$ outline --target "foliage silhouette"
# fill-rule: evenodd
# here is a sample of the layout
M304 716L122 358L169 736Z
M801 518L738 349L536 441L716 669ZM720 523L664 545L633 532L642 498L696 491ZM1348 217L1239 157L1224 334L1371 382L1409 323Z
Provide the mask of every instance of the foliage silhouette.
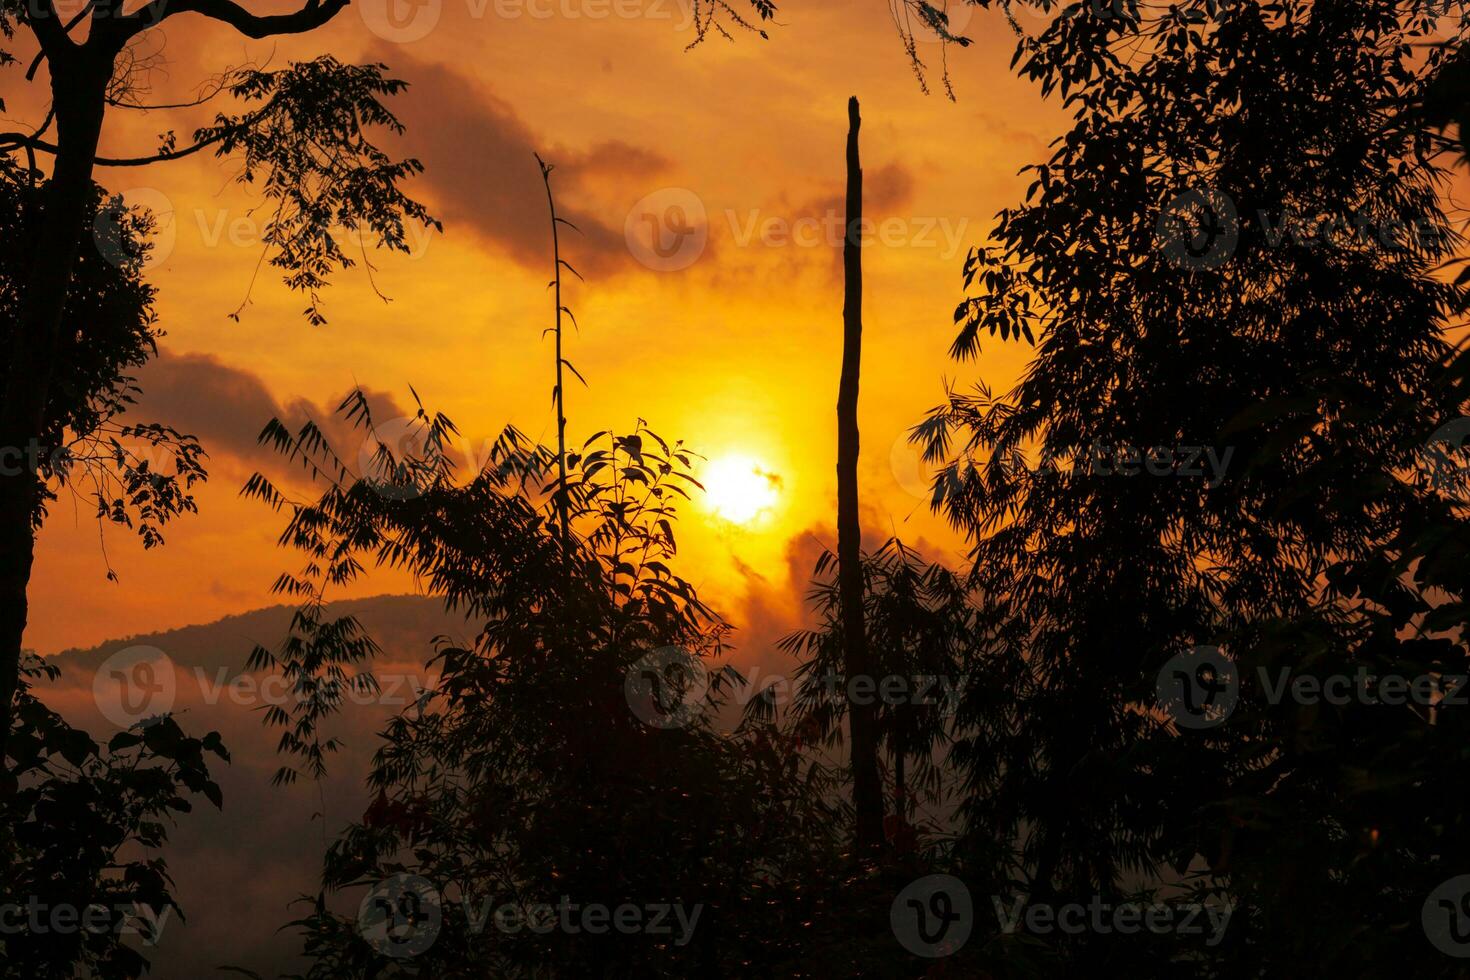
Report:
M0 2L0 34L11 39L18 24L26 27L40 49L25 77L29 83L44 63L49 76L50 108L32 131L0 134L0 151L11 161L16 154L54 156L51 173L40 193L19 292L0 407L0 448L38 445L47 431L47 412L66 377L58 369L70 347L101 341L84 320L77 339L65 330L68 297L84 251L108 257L117 241L87 232L95 194L93 176L97 166L137 167L178 159L206 150L238 160L237 181L257 187L274 208L263 235L266 257L285 273L286 284L309 297L305 314L311 323L323 323L318 293L333 271L355 263L342 247L345 231L368 231L388 250L406 251L405 222L438 223L398 185L421 169L416 160L395 161L371 141L372 133L401 128L383 102L405 84L386 75L382 65L349 66L327 55L272 72L252 65L228 67L192 104L232 99L243 111L221 112L182 149L172 130L163 135L156 153L117 159L98 154L101 130L108 111L148 110L140 91L155 64L135 56L138 38L182 13L200 14L252 39L313 31L331 21L346 5L345 0L309 0L295 13L257 16L230 0L158 0L127 10L119 0L96 0L67 22L50 0ZM0 739L5 738L28 610L26 596L34 555L33 516L45 490L34 473L0 471ZM0 68L15 62L9 52L0 52ZM138 220L117 216L114 227ZM71 36L85 22L85 39Z
M1369 670L1465 671L1465 647L1452 635L1395 635L1390 627L1421 627L1433 608L1454 621L1463 587L1432 566L1416 579L1410 572L1431 527L1441 552L1464 539L1459 512L1415 475L1428 435L1464 409L1464 391L1444 382L1446 321L1464 304L1460 289L1434 274L1458 242L1441 208L1444 141L1416 110L1444 52L1415 49L1426 28L1399 4L1182 5L1142 22L1137 11L1074 5L1016 51L1019 71L1062 99L1075 119L1019 206L1001 212L992 246L970 254L952 355L977 358L982 334L1035 343L1035 357L1013 392L955 392L914 433L930 461L947 461L934 482L935 505L970 538L985 653L970 669L996 683L969 687L957 720L968 729L952 753L970 792L964 808L976 855L1010 841L1018 864L1013 889L1037 902L1121 896L1137 882L1178 880L1239 908L1223 946L1192 968L1217 975L1444 966L1418 929L1421 902L1454 865L1439 777L1404 783L1407 746L1437 744L1464 723L1454 713L1268 704L1256 669L1314 675ZM1241 679L1240 705L1222 726L1179 733L1155 704L1157 677L1170 658L1197 644L1223 645ZM1063 961L1145 970L1153 951L1096 936L1054 941ZM1218 481L1181 473L1184 447L1213 447L1228 460ZM1386 785L1405 803L1397 841L1382 837Z
M640 422L630 434L598 433L566 458L571 537L559 534L557 453L506 429L478 474L460 486L446 474L414 499L396 499L347 471L314 429L291 436L273 424L264 435L292 459L307 455L330 486L312 503L291 503L261 476L252 481L250 493L292 512L285 539L306 552L317 581L350 582L372 561L410 569L450 606L485 622L472 644L436 641L437 684L385 730L370 779L378 798L327 854L323 883L330 889L369 884L406 872L432 882L444 902L436 939L413 963L444 977L554 972L671 976L719 970L732 959L752 976L791 954L819 897L807 883L838 881L843 833L827 797L831 777L770 725L751 723L728 735L714 731L711 717L738 674L715 667L729 629L674 570L676 505L697 487L689 449L662 439ZM688 902L706 917L686 942L655 935L507 933L470 913L557 900L564 894L582 906ZM314 977L372 976L392 962L329 908L322 895L302 921ZM652 671L652 700L643 701L634 680ZM293 661L303 678L321 663ZM350 415L371 432L370 414Z
M216 731L199 740L186 736L170 716L154 718L116 734L103 746L50 710L30 692L31 684L45 676L54 681L57 669L32 656L24 664L8 746L10 765L3 777L12 782L0 799L4 838L0 851L0 895L43 923L91 923L90 928L9 928L1 940L0 977L63 980L82 975L117 980L142 976L149 961L123 938L133 934L152 945L169 917L184 917L172 897L167 865L156 852L167 842L169 821L193 808L189 796L202 795L217 807L223 805L220 790L209 774L206 753L230 761ZM7 908L7 921L17 913Z
M903 693L884 698L875 694L877 743L889 754L893 807L885 819L886 835L892 847L910 852L921 844L912 818L919 803L940 804L946 796L944 755L951 737L955 699L968 682L963 673L977 629L970 593L964 578L941 565L931 564L897 539L890 539L871 555L864 556L861 566L864 613L876 692L891 677L904 681ZM818 627L796 631L782 638L777 647L798 658L797 687L788 726L804 746L831 748L841 744L850 678L845 672L841 638L843 618L835 575L836 556L826 550L817 558L809 601L820 618ZM778 707L773 689L749 700L745 716L758 721L774 721ZM924 829L929 836L944 836L943 828L934 823Z
M159 423L120 422L138 392L128 372L144 365L162 336L153 307L155 291L142 277L142 263L148 252L151 221L145 214L123 211L96 186L83 220L85 229L105 232L115 263L93 253L80 257L65 312L69 322L89 324L86 342L79 331L67 335L60 368L39 438L29 446L7 449L5 465L26 467L41 480L32 522L37 529L45 518L46 506L63 489L91 497L98 521L134 528L147 548L162 543L161 527L172 518L195 509L189 489L205 477L202 449L194 438ZM42 190L35 175L0 157L0 345L9 346L17 329L25 272L41 211ZM172 464L172 473L158 463Z
M140 848L159 849L168 835L164 820L190 808L184 793L203 793L219 806L219 788L209 779L202 752L228 759L216 733L199 740L189 738L167 717L138 732L122 732L103 747L47 708L29 689L41 677L55 678L55 669L37 660L22 661L16 706L0 769L0 894L28 909L32 898L46 909L106 906L107 929L69 933L28 928L6 935L4 976L70 977L84 967L103 977L133 977L145 970L146 958L124 944L116 925L139 925L119 910L131 903L146 903L155 914L183 914L172 902L165 864L157 857L135 857ZM87 229L105 228L123 261L109 263L99 253L81 257L67 299L67 321L90 325L85 341L79 330L68 334L39 440L6 455L5 465L24 468L39 486L29 524L39 529L48 506L63 491L93 500L97 522L134 528L146 548L162 543L161 525L195 507L189 489L205 475L198 441L163 424L119 421L138 391L127 373L151 357L161 334L152 307L154 292L141 275L150 227L146 216L121 212L95 186L83 219ZM14 341L26 265L42 214L37 176L0 157L0 345Z

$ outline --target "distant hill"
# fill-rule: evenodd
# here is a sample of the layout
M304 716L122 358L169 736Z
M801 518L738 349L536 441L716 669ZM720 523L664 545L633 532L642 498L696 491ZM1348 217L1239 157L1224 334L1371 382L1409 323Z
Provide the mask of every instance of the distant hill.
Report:
M90 648L71 648L50 656L51 662L64 667L71 665L95 667L118 649L138 644L162 648L176 664L191 666L242 668L251 649L257 642L273 650L286 631L296 606L281 604L223 618L215 622L111 640ZM436 634L473 635L465 619L445 612L441 600L420 596L386 595L328 603L329 616L354 615L369 630L392 662L423 660Z
M61 679L38 690L45 703L104 740L120 728L101 710L94 685L100 667L121 650L142 646L156 648L172 662L172 709L181 726L192 735L218 730L232 755L232 765L214 767L225 798L222 812L200 797L192 813L181 815L164 852L186 920L168 919L158 948L142 950L154 964L149 977L180 980L217 976L218 965L242 966L269 978L295 968L296 936L275 931L301 911L287 904L303 894L316 894L325 843L367 806L364 781L382 724L411 699L437 634L469 641L476 632L463 617L447 614L438 600L412 596L381 596L329 604L329 616L355 615L384 650L373 673L385 679L381 702L348 704L328 732L344 738L345 748L329 762L330 774L320 787L309 781L280 789L269 784L281 760L275 752L279 731L263 727L261 709L271 696L267 677L243 674L243 664L256 643L273 650L285 636L294 607L281 605L233 616L212 623L119 639L86 649L66 650L47 659L62 669ZM341 896L343 908L354 908L360 896Z

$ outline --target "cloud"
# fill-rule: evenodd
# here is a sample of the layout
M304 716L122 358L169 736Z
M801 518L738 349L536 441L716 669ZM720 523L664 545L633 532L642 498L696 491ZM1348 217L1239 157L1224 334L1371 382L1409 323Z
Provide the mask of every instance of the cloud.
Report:
M137 373L137 383L143 392L125 420L130 423L159 422L196 437L214 462L229 459L260 470L301 472L273 450L258 443L259 434L270 419L279 418L294 434L308 419L317 423L334 450L353 466L364 436L335 411L346 394L318 403L301 397L282 403L274 397L259 376L206 354L176 354L163 350ZM407 415L389 393L364 389L377 424Z
M630 207L669 181L672 162L656 149L610 138L583 147L564 145L529 125L509 102L446 66L406 59L401 48L381 53L410 84L391 106L407 128L397 150L424 163L422 182L436 214L444 220L448 235L466 229L524 267L540 273L549 272L551 247L547 206L535 153L552 165L558 213L582 233L563 238L563 253L582 274L601 277L643 270L629 251L623 227ZM733 273L714 257L729 260L745 246L751 259L776 247L762 238L769 222L777 222L778 234L809 238L816 231L821 247L779 247L778 275L814 267L825 279L840 275L845 191L839 175L807 197L793 195L748 213L734 213L723 221L711 213L699 260L701 267L719 277ZM911 215L918 180L909 166L897 161L867 167L864 174L864 215L871 223L898 220L918 235L926 226ZM764 261L754 263L750 271L771 272Z
M721 260L711 284L716 288L731 291L744 289L754 282L768 282L774 277L788 283L800 276L814 274L829 283L843 280L843 250L847 195L840 177L821 182L809 196L783 195L760 207L728 211L711 221L709 253L716 251ZM940 241L938 218L914 213L916 177L903 163L894 162L864 170L862 243L866 251L891 244L899 246Z
M863 175L863 194L864 216L871 220L880 220L885 217L894 216L911 205L914 199L915 180L912 173L903 165L895 162L876 168L865 168ZM819 196L797 209L796 217L832 215L845 215L845 189Z
M143 392L136 407L128 413L128 421L158 421L199 437L208 452L244 456L254 451L256 437L267 420L280 414L281 409L258 376L227 365L211 355L193 354L175 355L164 349L140 371L137 380Z
M733 564L747 585L741 601L732 606L728 619L738 628L732 639L736 652L732 661L738 666L761 664L768 670L777 665L783 669L794 666L794 661L775 646L781 638L795 630L814 627L818 618L808 598L813 582L815 565L822 552L836 549L837 535L833 526L819 522L794 535L787 541L783 557L785 574L773 579L735 556ZM879 530L887 525L886 518L874 511L863 513L862 547L865 554L871 554L883 546L890 535ZM949 553L922 535L907 537L900 535L901 540L927 562L948 564Z
M817 621L806 600L816 560L829 543L835 544L835 534L830 527L814 526L795 535L787 541L783 558L784 575L768 576L735 556L734 566L745 582L745 592L738 603L731 603L728 619L737 629L731 639L735 650L731 661L741 670L754 666L767 673L774 671L787 672L794 667L796 661L776 647L781 638L796 630L811 627Z
M778 648L779 641L794 631L817 628L821 618L808 596L814 585L814 569L822 552L836 548L837 533L830 524L816 523L787 539L782 560L784 575L768 575L734 556L734 566L747 585L739 601L731 604L726 618L737 629L731 638L732 651L727 661L747 682L734 690L731 702L719 714L719 724L728 730L737 724L745 705L762 690L775 684L778 703L785 703L795 688L801 658ZM880 514L864 512L862 548L868 555L880 549L889 535L875 530L885 526ZM929 541L920 536L904 541L926 561L943 561L943 554ZM828 571L828 581L835 569Z
M612 187L642 187L668 167L668 161L657 152L616 139L598 142L581 149L563 146L532 130L505 100L483 91L467 78L439 65L410 61L395 73L413 82L392 106L408 129L402 140L402 151L421 160L426 168L422 181L432 189L436 209L450 234L465 226L525 267L549 270L551 248L549 214L535 153L556 168L552 178L559 214L582 232L566 252L580 272L603 275L636 267L626 247L623 228L624 211L592 210L584 203L589 197L607 198Z

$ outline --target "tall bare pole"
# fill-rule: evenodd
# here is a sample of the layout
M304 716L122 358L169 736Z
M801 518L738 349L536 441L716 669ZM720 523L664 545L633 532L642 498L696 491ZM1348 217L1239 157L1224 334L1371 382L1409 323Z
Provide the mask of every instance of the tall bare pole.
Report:
M846 218L843 257L844 273L843 352L837 409L838 431L838 579L848 691L853 691L853 679L871 677L864 622L857 466L859 454L859 433L857 415L861 361L862 315L862 270L861 265L862 179L858 143L860 122L858 99L851 97L848 104ZM869 856L883 846L883 797L878 767L875 706L871 702L859 704L849 695L848 711L850 727L850 758L856 819L855 842L859 856Z
M556 496L556 505L563 548L569 543L565 432L566 422L564 407L564 368L562 318L565 307L562 301L561 276L563 265L559 250L559 223L563 222L557 215L549 178L553 168L535 154L545 186L550 211L554 261L554 277L551 284L555 293L555 323L554 327L556 367L554 397L557 419L559 489Z

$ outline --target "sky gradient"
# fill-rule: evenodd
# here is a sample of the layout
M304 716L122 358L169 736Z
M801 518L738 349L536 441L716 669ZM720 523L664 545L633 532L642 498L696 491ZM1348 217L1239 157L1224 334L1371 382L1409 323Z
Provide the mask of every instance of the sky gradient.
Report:
M965 250L984 241L996 211L1019 200L1027 181L1016 171L1044 157L1062 116L1007 69L1015 39L1002 17L978 10L957 23L976 43L948 54L957 103L942 96L935 43L918 44L931 69L927 96L911 72L885 3L786 2L766 40L742 31L695 46L683 0L428 0L389 19L381 2L351 5L320 33L264 43L246 41L210 21L181 16L150 41L152 100L178 102L215 71L251 60L275 66L328 51L340 59L382 61L411 86L393 105L409 129L392 149L422 159L427 172L407 188L445 222L444 233L416 237L410 257L372 253L372 281L361 268L338 275L325 300L326 326L311 327L300 314L305 302L259 262L262 214L228 162L204 155L140 170L100 170L105 186L160 213L161 235L150 277L158 287L163 352L140 376L145 393L134 418L166 422L201 437L212 478L196 493L200 510L166 529L167 545L147 553L123 530L105 530L105 556L90 505L62 499L41 534L26 644L44 653L194 623L271 604L270 582L298 559L274 545L283 519L238 491L257 468L289 478L253 440L269 416L325 419L354 384L371 390L385 419L412 403L408 386L460 424L468 456L483 450L506 423L552 441L550 252L545 200L532 151L554 164L559 207L584 233L563 236L564 255L587 277L566 290L581 330L568 336L568 355L590 385L568 387L569 442L601 429L629 430L637 417L708 456L716 474L758 466L774 493L752 521L729 522L731 487L712 485L715 501L684 506L680 531L684 574L747 635L736 644L765 644L794 616L817 543L831 544L835 505L835 400L841 341L840 221L846 97L859 96L870 240L865 250L865 341L860 416L865 537L876 541L896 533L942 561L957 558L963 544L926 510L924 477L903 442L907 429L943 397L944 379L1007 388L1027 358L1025 346L986 341L979 365L953 363L946 354ZM213 109L111 113L104 134L104 154L146 154L166 128L187 136ZM378 572L347 595L415 591L407 577ZM649 217L666 223L663 256L648 250ZM351 460L361 440L348 436L337 448ZM12 101L11 116L30 119L25 97Z

